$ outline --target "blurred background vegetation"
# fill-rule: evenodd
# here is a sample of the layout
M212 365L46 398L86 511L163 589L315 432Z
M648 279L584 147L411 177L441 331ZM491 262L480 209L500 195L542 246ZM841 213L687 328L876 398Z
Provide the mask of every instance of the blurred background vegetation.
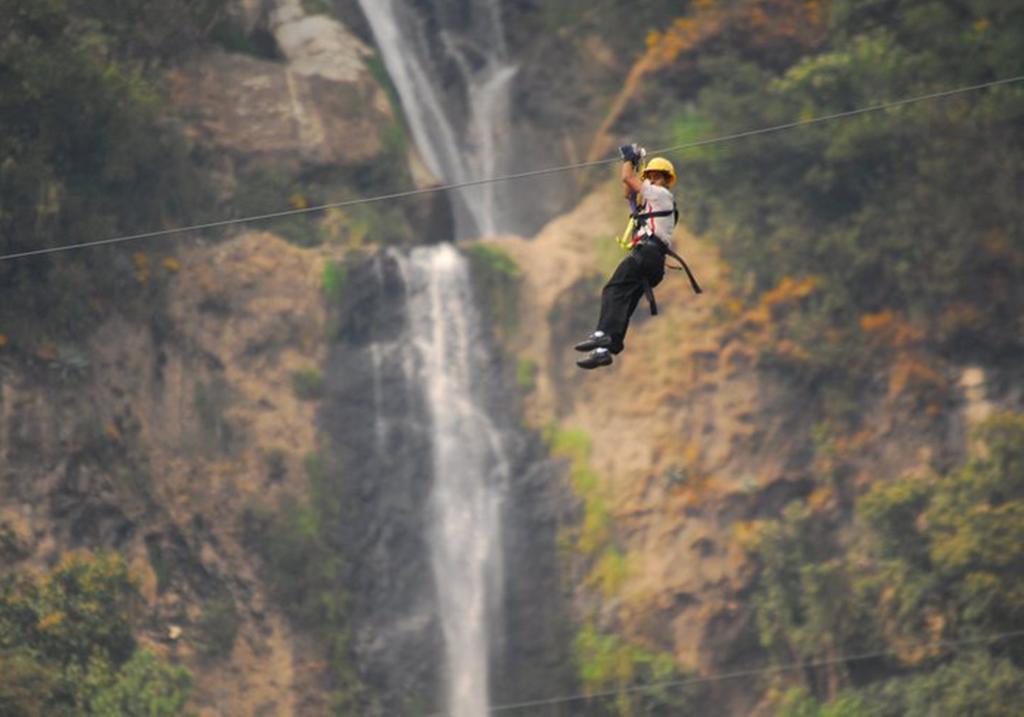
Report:
M82 715L170 717L181 714L189 696L191 679L188 670L170 665L137 645L132 633L139 606L138 590L122 557L112 554L70 554L46 576L8 576L0 585L0 714L20 717Z
M761 643L778 664L801 662L822 665L804 670L805 686L780 688L778 714L790 717L877 715L1016 715L1024 708L1024 651L1019 632L1024 629L1024 562L1020 550L1024 536L1024 416L1000 415L986 421L977 431L975 452L965 464L950 473L893 482L881 481L853 502L855 533L842 537L837 530L840 507L819 511L806 504L791 504L780 519L758 523L746 543L762 567L754 598ZM841 656L876 654L871 659L843 662Z
M859 389L878 346L869 335L875 316L916 326L929 348L957 360L1018 361L1024 348L1024 244L1021 237L1024 224L1024 86L1016 84L693 151L680 156L685 216L695 230L710 233L754 300L788 279L811 280L815 288L792 315L779 317L787 332L808 352L801 366L829 374L844 373ZM823 34L819 45L783 68L728 46L721 52L703 52L692 68L703 83L680 128L695 122L724 134L851 110L893 100L1024 74L1024 2L890 0L865 2L836 0L822 5Z
M211 204L209 187L199 159L168 112L160 70L198 45L223 11L225 0L153 2L142 0L94 2L0 0L0 151L0 252L8 254L153 230L198 215ZM59 254L0 263L1 310L7 334L27 338L43 324L62 337L82 337L111 306L130 307L132 298L152 292L139 277L133 255L137 247L100 248L66 257Z
M776 344L789 343L775 368L816 391L822 431L850 436L864 427L863 397L892 390L893 377L878 366L895 364L901 381L914 382L924 410L940 411L943 378L934 368L935 359L999 366L1019 365L1024 347L1024 85L1011 85L685 152L678 156L683 214L692 230L716 241L749 305L766 309ZM1024 419L1007 413L980 426L969 461L945 474L912 479L879 474L863 496L842 487L819 454L818 488L806 498L792 502L778 520L755 521L744 540L760 568L753 599L761 643L775 664L837 662L759 681L783 716L1020 714L1024 708L1020 640L985 641L950 650L935 643L983 638L1024 629L1020 516L1024 494ZM654 71L658 83L695 89L675 102L671 145L1024 74L1024 1L835 0L821 3L786 2L694 3L684 32L666 32L651 41L681 59ZM807 12L799 28L786 32L781 18ZM840 656L879 652L886 656L844 664ZM693 28L716 25L703 35Z

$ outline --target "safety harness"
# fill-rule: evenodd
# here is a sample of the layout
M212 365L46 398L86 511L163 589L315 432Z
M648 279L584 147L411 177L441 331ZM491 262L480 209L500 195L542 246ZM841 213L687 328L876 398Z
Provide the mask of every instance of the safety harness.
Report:
M670 269L685 271L695 294L702 294L702 289L685 260L677 253L662 239L654 234L648 234L636 242L630 242L634 247L645 243L650 243L666 255L679 262L680 266L665 265ZM630 220L624 238L627 234L631 237L640 227L644 226L649 219L670 216L674 216L674 223L678 223L678 210L674 201L672 210L644 212L634 210L630 216ZM652 288L647 280L643 278L643 288L653 316L658 314L657 306ZM635 202L631 200L631 205L635 207ZM631 253L630 257L635 259L635 255Z

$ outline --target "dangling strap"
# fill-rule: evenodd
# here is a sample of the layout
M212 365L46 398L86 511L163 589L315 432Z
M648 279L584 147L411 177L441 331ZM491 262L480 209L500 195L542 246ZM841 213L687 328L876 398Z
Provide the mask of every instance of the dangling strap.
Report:
M647 238L655 241L662 251L667 255L679 262L680 266L678 268L685 271L689 279L693 291L697 294L702 294L702 289L686 262L680 255L670 248L668 244L659 237L652 235ZM678 267L669 267L673 269Z
M671 267L684 270L688 277L693 291L697 294L701 294L702 290L694 275L685 261L681 256L666 246L665 248L666 254L680 263L681 267Z
M649 305L651 316L658 316L658 309L653 290L648 279L641 274L640 282L641 280L644 295ZM627 258L635 262L640 266L640 260L635 252L630 252Z
M658 309L653 290L649 282L646 278L642 279L644 294L649 304L651 316L658 316Z

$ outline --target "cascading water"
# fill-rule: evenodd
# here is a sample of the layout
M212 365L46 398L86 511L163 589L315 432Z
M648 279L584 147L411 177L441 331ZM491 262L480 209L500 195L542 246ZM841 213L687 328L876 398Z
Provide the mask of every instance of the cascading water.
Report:
M338 585L349 597L353 655L370 698L360 713L370 717L443 713L449 717L485 717L488 707L533 696L576 691L565 646L571 643L562 598L556 539L567 509L556 467L547 461L539 437L517 430L517 416L502 388L507 367L493 351L476 304L466 259L449 243L405 251L393 249L377 253L350 272L325 370L327 387L318 419L331 435L331 449L324 462L339 474L338 492L324 497L348 508L347 518L332 526L332 543L351 559ZM533 714L554 716L560 711L538 709Z
M448 713L454 717L483 717L489 708L489 627L497 621L497 599L501 591L501 500L510 474L501 436L478 399L483 387L479 385L485 356L479 319L473 303L466 261L450 244L413 250L407 259L400 259L406 290L410 337L419 359L417 383L425 388L431 427L434 485L430 504L429 542L446 651Z
M498 622L502 575L501 502L510 471L500 435L482 405L483 339L465 261L451 245L413 250L408 258L397 257L406 288L408 329L419 359L416 376L408 377L424 388L429 416L434 478L428 522L428 540L446 656L447 708L452 717L482 717L488 712L491 657L490 627ZM441 0L415 6L402 0L359 0L403 106L412 136L429 169L446 183L463 183L501 175L508 154L510 87L516 69L508 63L498 0L480 0L470 5ZM463 188L453 200L458 239L494 234L503 228L502 213L493 183ZM456 98L445 92L441 82L446 72L460 77L464 94Z
M360 5L370 25L390 77L398 93L412 136L430 171L447 183L464 183L506 174L506 161L511 155L509 140L511 133L510 108L511 84L517 68L508 62L498 0L477 0L473 3L433 0L428 7L403 0L360 0ZM458 238L471 238L506 231L512 211L505 202L499 203L498 189L492 183L463 188L454 203ZM445 75L453 71L460 77L465 96L453 97L446 92Z

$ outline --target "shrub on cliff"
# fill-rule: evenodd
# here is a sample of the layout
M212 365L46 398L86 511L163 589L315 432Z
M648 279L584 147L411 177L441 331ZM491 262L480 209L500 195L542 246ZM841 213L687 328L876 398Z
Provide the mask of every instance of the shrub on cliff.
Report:
M171 666L138 647L132 633L131 616L138 600L137 589L122 558L111 553L94 556L72 555L41 579L10 576L0 588L0 714L35 715L95 714L112 717L143 714L164 717L180 714L189 697L190 675L184 668Z
M316 632L325 648L331 689L330 697L335 714L354 714L368 699L356 673L351 650L350 594L344 582L346 571L345 546L339 543L332 528L348 518L337 497L336 474L328 469L320 455L313 453L306 457L305 466L309 483L310 500L306 501L289 500L278 510L273 512L257 506L250 508L243 518L244 541L264 562L263 576L274 598L297 627Z
M490 315L494 317L494 329L502 341L515 332L519 322L518 309L519 295L522 279L522 271L513 258L500 248L491 244L476 243L470 245L465 251L470 263L474 287L477 293L488 306Z
M968 462L948 474L880 482L856 503L857 531L839 533L835 517L801 505L791 507L783 520L765 522L751 546L762 568L756 592L757 615L763 644L779 662L818 662L804 671L804 691L788 692L783 700L785 715L1022 714L1024 702L1024 646L1019 635L1024 622L1024 416L1002 415L989 420L976 431L978 445ZM842 712L837 705L864 704L864 711ZM843 657L869 652L877 657L845 662Z
M171 223L184 223L208 203L205 185L190 158L191 150L179 131L165 121L158 68L171 52L187 47L180 34L201 35L202 5L215 12L212 3L95 2L82 3L59 0L0 0L0 147L0 253L7 254L97 240L156 229ZM11 326L12 346L22 346L19 321L28 316L25 332L39 332L39 323L74 335L102 311L103 301L140 289L128 249L99 247L71 254L26 258L0 263L0 321ZM164 13L182 11L169 23Z

